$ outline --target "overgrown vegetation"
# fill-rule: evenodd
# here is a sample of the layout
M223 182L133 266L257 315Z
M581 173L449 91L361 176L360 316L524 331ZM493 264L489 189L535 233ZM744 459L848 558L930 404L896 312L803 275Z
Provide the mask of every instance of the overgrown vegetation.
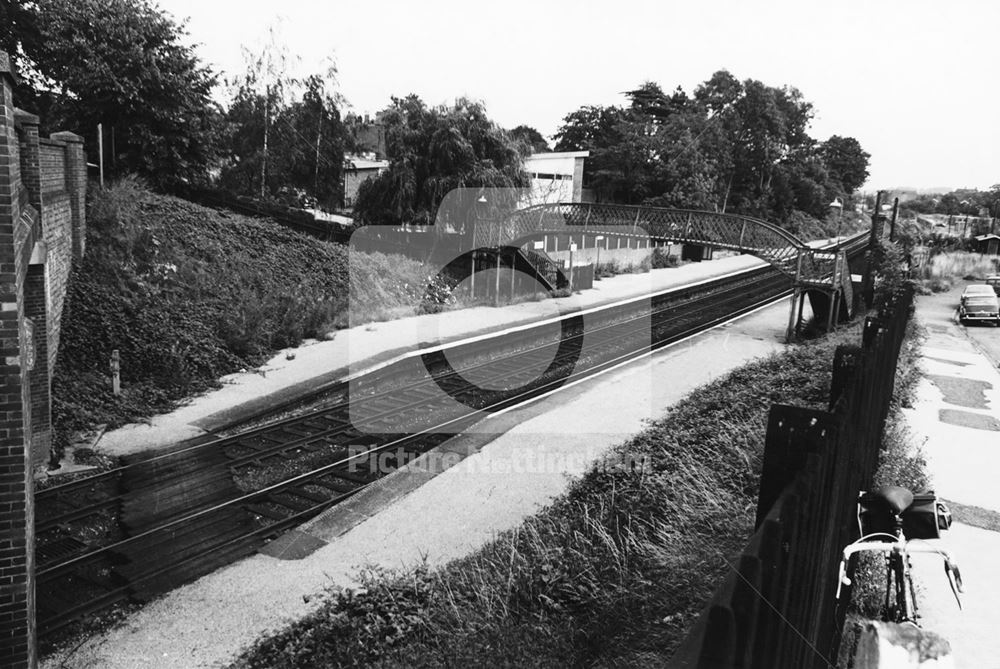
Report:
M934 255L929 262L919 269L917 276L922 286L931 292L945 292L949 290L958 282L964 280L983 280L989 275L997 273L1000 269L995 258L976 253L971 253L964 251L954 251Z
M595 267L595 278L597 279L615 276L623 274L637 274L649 272L653 268L652 263L652 254L637 262L631 262L619 260L611 260L607 262L603 262ZM671 266L677 266L678 262L674 262Z
M87 254L73 272L67 294L58 364L53 383L53 415L60 436L104 422L112 427L170 409L176 401L216 385L219 376L255 366L281 348L297 346L303 338L322 337L337 326L397 316L418 302L413 293L427 282L419 263L395 255L348 253L344 247L297 234L268 221L219 212L171 197L152 194L136 179L125 179L105 190L92 192L89 200ZM111 395L109 363L112 350L120 351L122 394ZM351 300L348 291L349 273L363 292ZM347 304L376 305L349 314Z

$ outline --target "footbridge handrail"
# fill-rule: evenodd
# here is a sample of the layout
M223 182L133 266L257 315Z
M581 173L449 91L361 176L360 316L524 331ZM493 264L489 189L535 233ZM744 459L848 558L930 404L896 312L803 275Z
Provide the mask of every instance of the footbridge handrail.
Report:
M797 280L838 284L838 258L843 252L817 251L789 231L763 220L737 214L635 205L583 203L552 203L535 205L515 211L500 219L478 221L475 227L473 240L476 247L483 248L498 245L517 245L548 234L572 233L620 235L642 235L658 240L695 244L756 255Z

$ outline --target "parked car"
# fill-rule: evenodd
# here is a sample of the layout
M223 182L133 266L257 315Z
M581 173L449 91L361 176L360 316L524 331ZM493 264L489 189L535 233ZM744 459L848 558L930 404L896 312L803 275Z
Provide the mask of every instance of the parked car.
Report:
M984 284L974 284L966 287L961 297L958 314L959 322L964 324L968 321L983 321L1000 326L1000 301L992 286Z
M996 295L1000 298L1000 275L993 275L986 278L986 284L992 287Z

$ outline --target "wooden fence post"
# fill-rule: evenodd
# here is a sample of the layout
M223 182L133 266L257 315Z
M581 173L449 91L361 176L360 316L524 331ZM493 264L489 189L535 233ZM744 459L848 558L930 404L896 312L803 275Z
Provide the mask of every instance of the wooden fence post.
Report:
M786 405L773 405L770 412L765 442L755 528L759 528L783 490L805 466L808 454L822 449L837 419L827 412Z
M714 605L709 609L707 623L698 662L697 669L733 669L735 657L736 637L736 624L734 612L726 606Z
M120 357L119 350L117 349L112 351L110 362L110 366L112 375L112 386L113 394L117 397L120 393Z

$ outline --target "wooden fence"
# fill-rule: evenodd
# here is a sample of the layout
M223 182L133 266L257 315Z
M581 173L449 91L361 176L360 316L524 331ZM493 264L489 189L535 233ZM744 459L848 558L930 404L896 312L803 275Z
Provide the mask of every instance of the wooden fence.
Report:
M757 511L756 531L669 665L702 669L800 669L836 666L844 615L835 602L841 548L857 538L856 503L858 492L869 488L878 460L881 437L893 390L897 361L913 302L913 289L907 288L887 300L865 322L861 346L841 346L836 350L829 411L819 411L784 405L773 405L769 417Z

